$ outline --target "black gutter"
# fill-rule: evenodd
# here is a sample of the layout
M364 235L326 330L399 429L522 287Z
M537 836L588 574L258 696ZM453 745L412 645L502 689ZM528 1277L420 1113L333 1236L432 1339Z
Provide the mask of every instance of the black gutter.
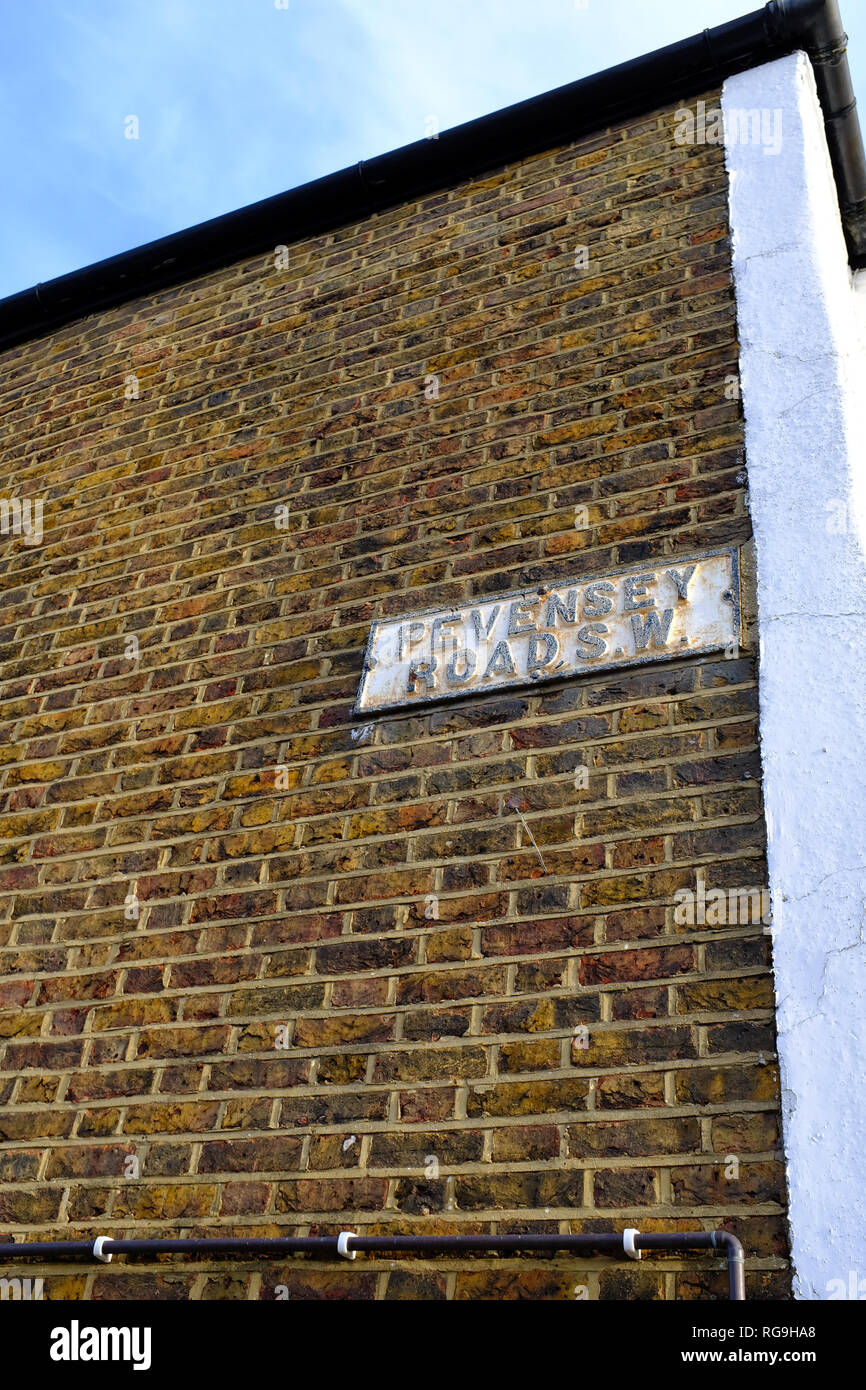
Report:
M361 220L376 212L425 195L547 149L563 145L612 124L695 95L735 74L802 47L812 60L821 101L851 266L866 267L866 162L837 0L773 0L764 8L677 43L415 143L0 300L0 350L41 335L76 319L194 278L237 261Z
M243 1257L306 1254L329 1258L354 1258L358 1252L377 1253L413 1252L444 1255L474 1252L519 1253L529 1251L563 1251L574 1254L628 1255L639 1260L641 1250L684 1251L707 1248L727 1255L730 1300L745 1301L744 1250L738 1239L726 1230L644 1235L633 1229L619 1234L551 1235L398 1236L363 1237L349 1231L333 1237L136 1239L98 1238L94 1241L16 1243L0 1245L0 1257L10 1260L39 1257L44 1260L67 1259L96 1259L108 1263L114 1254L232 1254Z

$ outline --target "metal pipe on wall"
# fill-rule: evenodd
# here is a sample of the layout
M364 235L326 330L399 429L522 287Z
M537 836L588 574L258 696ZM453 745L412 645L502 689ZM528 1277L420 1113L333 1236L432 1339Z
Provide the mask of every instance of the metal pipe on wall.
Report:
M728 1231L641 1234L635 1227L621 1233L568 1235L544 1234L448 1236L388 1236L366 1237L347 1231L335 1236L314 1237L130 1239L102 1236L90 1241L12 1243L0 1244L0 1258L93 1259L108 1263L115 1254L234 1254L241 1257L305 1254L354 1259L358 1253L384 1253L413 1252L444 1255L467 1252L519 1253L529 1251L561 1251L577 1254L602 1254L640 1259L644 1250L684 1251L706 1249L726 1254L730 1300L745 1301L744 1254L740 1241Z

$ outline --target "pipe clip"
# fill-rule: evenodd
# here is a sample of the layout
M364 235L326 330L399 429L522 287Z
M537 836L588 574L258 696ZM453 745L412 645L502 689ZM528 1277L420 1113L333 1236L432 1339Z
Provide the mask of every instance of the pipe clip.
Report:
M339 1234L337 1242L337 1253L344 1258L351 1260L356 1259L357 1251L348 1251L348 1240L355 1237L357 1233L349 1231L344 1231Z
M623 1231L623 1250L625 1255L632 1259L639 1260L642 1258L642 1251L635 1249L635 1239L640 1233L637 1228L628 1228Z
M111 1241L112 1237L100 1236L95 1239L93 1247L93 1256L98 1260L105 1263L111 1262L113 1255L110 1253L104 1253L104 1245L106 1241Z

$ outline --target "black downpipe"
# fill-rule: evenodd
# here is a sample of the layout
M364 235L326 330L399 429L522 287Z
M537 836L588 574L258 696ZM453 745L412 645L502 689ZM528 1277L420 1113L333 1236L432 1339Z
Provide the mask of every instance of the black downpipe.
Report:
M784 41L805 49L812 63L824 118L827 142L837 187L841 215L851 262L856 269L866 267L866 156L847 55L847 40L837 0L775 0L767 7L772 13L771 23Z
M353 1258L358 1253L384 1253L411 1252L445 1255L469 1252L519 1253L529 1251L563 1251L574 1254L602 1254L613 1256L627 1254L624 1234L594 1234L576 1235L542 1234L454 1236L396 1236L363 1237L350 1232L338 1237L129 1239L99 1238L95 1241L41 1242L0 1244L0 1257L11 1261L23 1258L60 1259L99 1259L107 1262L114 1254L233 1254L240 1257L309 1254L327 1258ZM732 1301L745 1301L744 1254L740 1240L725 1230L709 1232L684 1232L672 1234L632 1234L634 1251L653 1250L680 1251L706 1249L724 1252L728 1262L729 1296Z

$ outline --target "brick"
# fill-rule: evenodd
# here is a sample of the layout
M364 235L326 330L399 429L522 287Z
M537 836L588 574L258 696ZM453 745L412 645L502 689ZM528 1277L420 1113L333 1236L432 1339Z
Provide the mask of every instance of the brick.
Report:
M51 1178L69 1176L95 1176L118 1175L122 1173L124 1160L128 1154L133 1152L132 1146L109 1145L105 1146L77 1146L54 1150L46 1170L46 1177Z
M716 1104L721 1102L770 1100L776 1096L779 1080L777 1067L771 1063L763 1062L756 1065L737 1065L689 1068L678 1072L675 1080L677 1103L682 1104Z
M716 1117L712 1123L712 1142L714 1151L740 1153L770 1151L776 1148L779 1140L780 1128L777 1115L770 1112L752 1112Z
M248 1173L271 1172L275 1173L298 1166L302 1147L302 1141L286 1136L275 1136L266 1138L206 1142L202 1147L197 1169L198 1173Z
M581 1039L572 1045L572 1062L574 1066L607 1069L613 1066L634 1066L662 1060L673 1060L696 1056L695 1045L689 1030L679 1027L658 1027L652 1028L614 1030L590 1029L585 1048L580 1046Z
M369 1164L369 1168L425 1168L428 1164L428 1156L433 1155L442 1167L482 1161L483 1135L479 1130L421 1132L406 1134L377 1134L373 1136Z
M604 1169L595 1173L593 1181L593 1190L595 1205L600 1208L627 1208L654 1204L656 1197L655 1177L651 1169Z
M506 975L503 967L494 969L458 970L418 973L402 976L397 983L397 1000L398 1004L425 1002L440 1002L445 1000L482 997L486 995L503 993L506 985Z
M507 1162L557 1158L560 1151L560 1141L559 1132L555 1126L508 1126L495 1129L493 1133L493 1161L498 1162Z
M457 1047L423 1047L415 1050L393 1052L378 1055L375 1060L374 1081L415 1081L451 1079L484 1076L488 1068L488 1059L484 1048L468 1045ZM320 1064L318 1079L322 1080L322 1064Z
M251 1215L258 1215L264 1212L268 1204L271 1189L265 1183L246 1181L233 1182L223 1185L220 1201L220 1215L233 1217Z
M352 1274L348 1275L319 1272L299 1272L290 1266L274 1269L267 1282L263 1281L260 1294L261 1300L270 1301L285 1297L283 1293L277 1294L277 1289L286 1290L289 1301L365 1301L375 1298L377 1276L372 1273Z
M444 1301L447 1296L447 1283L444 1275L421 1273L411 1273L404 1271L394 1271L389 1276L385 1296L388 1301Z
M670 1173L674 1204L696 1206L737 1205L747 1201L762 1203L784 1201L785 1187L783 1166L778 1163L741 1163L736 1168L721 1155L715 1162L698 1165L683 1165Z
M543 1301L574 1299L574 1286L578 1282L573 1274L543 1270L522 1268L518 1270L501 1271L467 1272L458 1274L457 1281L456 1298L461 1301L494 1301L532 1300Z
M14 1224L37 1224L51 1221L57 1218L59 1211L62 1194L60 1190L29 1192L22 1190L0 1191L0 1222Z
M642 989L635 989L613 996L611 1007L612 1020L629 1019L650 1019L667 1017L670 1011L669 1006L668 989L665 985Z
M700 1149L700 1127L697 1119L665 1119L654 1117L633 1121L618 1121L570 1126L567 1131L569 1156L583 1158L599 1155L631 1157L659 1154L671 1154L695 1152Z
M718 1012L728 1010L759 1010L772 1008L774 1000L772 982L766 975L724 980L713 980L689 986L680 986L677 992L677 1009L679 1013L704 1012Z
M503 923L483 928L481 934L481 948L484 956L509 955L523 955L566 950L593 943L593 923L588 919L562 917L557 919L521 921L516 923Z
M242 1089L264 1090L270 1093L294 1087L306 1081L309 1073L309 1063L290 1057L283 1057L271 1060L231 1059L209 1065L208 1090L215 1091Z
M305 1127L310 1125L352 1123L365 1119L385 1120L387 1112L387 1096L381 1093L359 1094L348 1092L336 1092L331 1094L293 1097L282 1101L280 1109L280 1125L285 1126L296 1126Z
M126 1216L134 1220L180 1220L205 1216L210 1212L218 1191L216 1184L186 1184L178 1185L148 1184L133 1184L128 1182L117 1192L113 1210L120 1217Z
M276 1185L275 1210L279 1213L300 1212L344 1212L378 1210L383 1206L388 1183L383 1180L368 1178L323 1178L319 1179L299 1179L293 1182L283 1182Z
M316 954L317 970L323 975L391 968L411 963L415 955L415 942L411 940L387 939L379 941L363 941L356 943L342 943L319 947Z
M394 1020L382 1015L347 1014L330 1018L299 1018L294 1031L293 1040L295 1046L316 1048L330 1045L385 1041L393 1036Z
M600 1272L598 1297L600 1301L657 1301L664 1298L664 1282L662 1273L650 1272L606 1269Z
M582 957L578 974L581 985L588 985L621 981L663 979L694 971L696 963L693 949L688 946L615 952Z
M460 1037L468 1033L471 1023L471 1013L469 1009L453 1009L413 1010L405 1014L403 1024L403 1037L411 1040L428 1039L435 1041L442 1037Z
M540 1070L559 1067L561 1049L558 1042L553 1040L521 1043L512 1043L504 1044L500 1047L498 1060L500 1072L507 1073Z
M491 1116L520 1116L584 1110L589 1088L588 1083L581 1079L567 1079L560 1081L536 1081L525 1083L505 1083L484 1088L471 1087L467 1100L467 1113L470 1117Z
M197 1103L145 1105L131 1105L126 1110L124 1128L125 1134L149 1134L175 1132L199 1132L212 1128L218 1116L218 1103Z
M360 1161L359 1138L355 1135L346 1136L341 1133L333 1135L317 1135L313 1137L310 1144L306 1168L312 1171L324 1171L341 1168L357 1168Z
M627 1110L649 1106L661 1106L665 1104L664 1077L663 1073L641 1073L629 1075L618 1074L598 1078L596 1093L596 1103L599 1109Z
M419 1123L448 1119L453 1116L456 1091L452 1088L428 1088L414 1091L400 1091L399 1096L400 1118L405 1123Z

